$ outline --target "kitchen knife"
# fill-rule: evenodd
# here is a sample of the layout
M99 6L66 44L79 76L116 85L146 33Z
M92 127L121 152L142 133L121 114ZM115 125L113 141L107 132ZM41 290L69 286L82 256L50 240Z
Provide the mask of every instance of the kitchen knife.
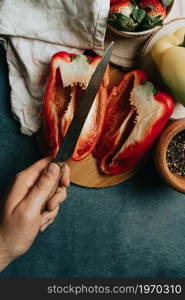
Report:
M69 127L67 132L62 141L62 144L56 156L53 160L53 162L56 162L60 167L61 172L57 184L53 190L52 195L54 194L56 190L60 180L63 174L65 164L64 161L68 160L72 155L75 149L76 145L84 124L100 86L105 72L111 56L114 43L113 41L108 47L103 57L99 63L93 75L83 96L78 106L75 114Z

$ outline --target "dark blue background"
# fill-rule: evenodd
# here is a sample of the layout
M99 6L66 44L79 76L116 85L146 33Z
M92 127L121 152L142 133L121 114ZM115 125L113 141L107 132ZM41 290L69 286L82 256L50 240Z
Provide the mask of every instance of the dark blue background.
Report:
M5 277L185 277L185 196L173 190L162 182L155 170L151 158L144 168L130 180L114 187L102 189L88 189L71 185L68 192L68 198L62 206L59 214L54 224L45 232L39 235L28 253L11 264L0 276ZM18 125L12 118L10 107L10 91L8 83L8 73L4 51L0 48L0 184L0 191L2 196L7 186L12 178L16 173L41 157L34 137L27 137L19 133Z

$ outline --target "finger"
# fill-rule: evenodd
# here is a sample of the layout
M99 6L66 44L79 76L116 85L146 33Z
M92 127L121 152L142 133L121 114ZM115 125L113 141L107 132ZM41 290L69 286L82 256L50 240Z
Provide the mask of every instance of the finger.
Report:
M52 159L52 158L53 157L50 156L46 157L36 162L27 168L23 171L25 176L28 176L26 177L32 179L32 181L38 180L37 179L38 177L43 171L47 166L48 164ZM33 185L32 183L30 187Z
M44 223L42 224L41 225L39 229L39 230L44 226L51 222L52 220L52 223L55 219L56 218L51 218L53 219L50 219Z
M43 171L51 160L53 158L49 157L45 157L47 158L42 159L31 165L31 166L17 174L11 187L9 190L8 195L6 201L6 206L9 212L11 213L16 206L20 203L27 194L32 186L33 186L35 182L40 176Z
M33 211L38 212L42 210L52 190L55 186L58 180L58 179L60 172L60 167L55 163L50 163L47 168L36 182L24 200L25 201L28 208L29 209Z
M61 203L65 200L67 196L67 192L65 187L58 187L57 191L54 196L50 199L49 200L47 203L47 207L48 211L52 211L53 210Z
M52 219L55 219L59 211L60 207L60 205L58 205L55 209L55 210L48 212L49 211L44 211L41 216L41 218L40 227L47 223L48 222Z
M39 231L40 229L40 232L44 232L48 227L48 226L52 224L54 220L53 219L51 220L46 224L41 227L40 227Z
M52 159L53 158L49 156L49 157L44 158L36 162L27 168L22 171L18 173L16 177L22 181L21 183L25 182L24 183L24 184L27 188L28 189L32 187L36 181L40 176L44 170L48 165L49 163Z
M64 173L61 179L61 183L64 187L68 187L70 184L70 170L67 164L65 164L64 171Z

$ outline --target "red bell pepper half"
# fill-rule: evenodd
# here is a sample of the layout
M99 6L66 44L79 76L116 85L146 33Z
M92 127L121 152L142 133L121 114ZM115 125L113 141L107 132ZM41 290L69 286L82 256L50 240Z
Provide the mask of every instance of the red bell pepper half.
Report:
M45 139L48 145L50 155L55 156L62 144L62 140L65 135L75 113L78 104L98 64L101 59L100 55L94 58L83 55L77 55L65 52L60 52L55 54L52 58L50 66L50 75L49 80L44 98L44 133ZM109 83L109 68L108 66L101 85L83 128L74 152L72 159L76 160L80 160L86 157L90 153L91 153L100 136L105 115L107 96L107 87Z
M145 72L140 70L136 70L126 74L122 79L118 85L113 87L109 94L104 124L101 137L94 151L94 155L97 159L99 168L102 172L108 175L113 175L125 172L134 168L143 157L152 145L171 115L174 109L174 102L172 98L165 93L157 92L152 83L148 82Z

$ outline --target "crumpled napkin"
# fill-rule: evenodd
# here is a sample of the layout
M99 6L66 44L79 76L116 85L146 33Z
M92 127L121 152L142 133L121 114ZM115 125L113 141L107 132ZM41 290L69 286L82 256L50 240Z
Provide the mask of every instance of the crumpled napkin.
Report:
M104 38L109 10L110 0L6 0L0 0L0 30L1 40L6 49L6 53L9 70L9 78L11 89L11 104L13 115L21 123L21 132L27 135L31 135L37 131L41 125L42 121L42 112L43 96L49 74L49 63L53 54L59 51L63 51L73 52L78 54L83 53L84 49L103 49Z

